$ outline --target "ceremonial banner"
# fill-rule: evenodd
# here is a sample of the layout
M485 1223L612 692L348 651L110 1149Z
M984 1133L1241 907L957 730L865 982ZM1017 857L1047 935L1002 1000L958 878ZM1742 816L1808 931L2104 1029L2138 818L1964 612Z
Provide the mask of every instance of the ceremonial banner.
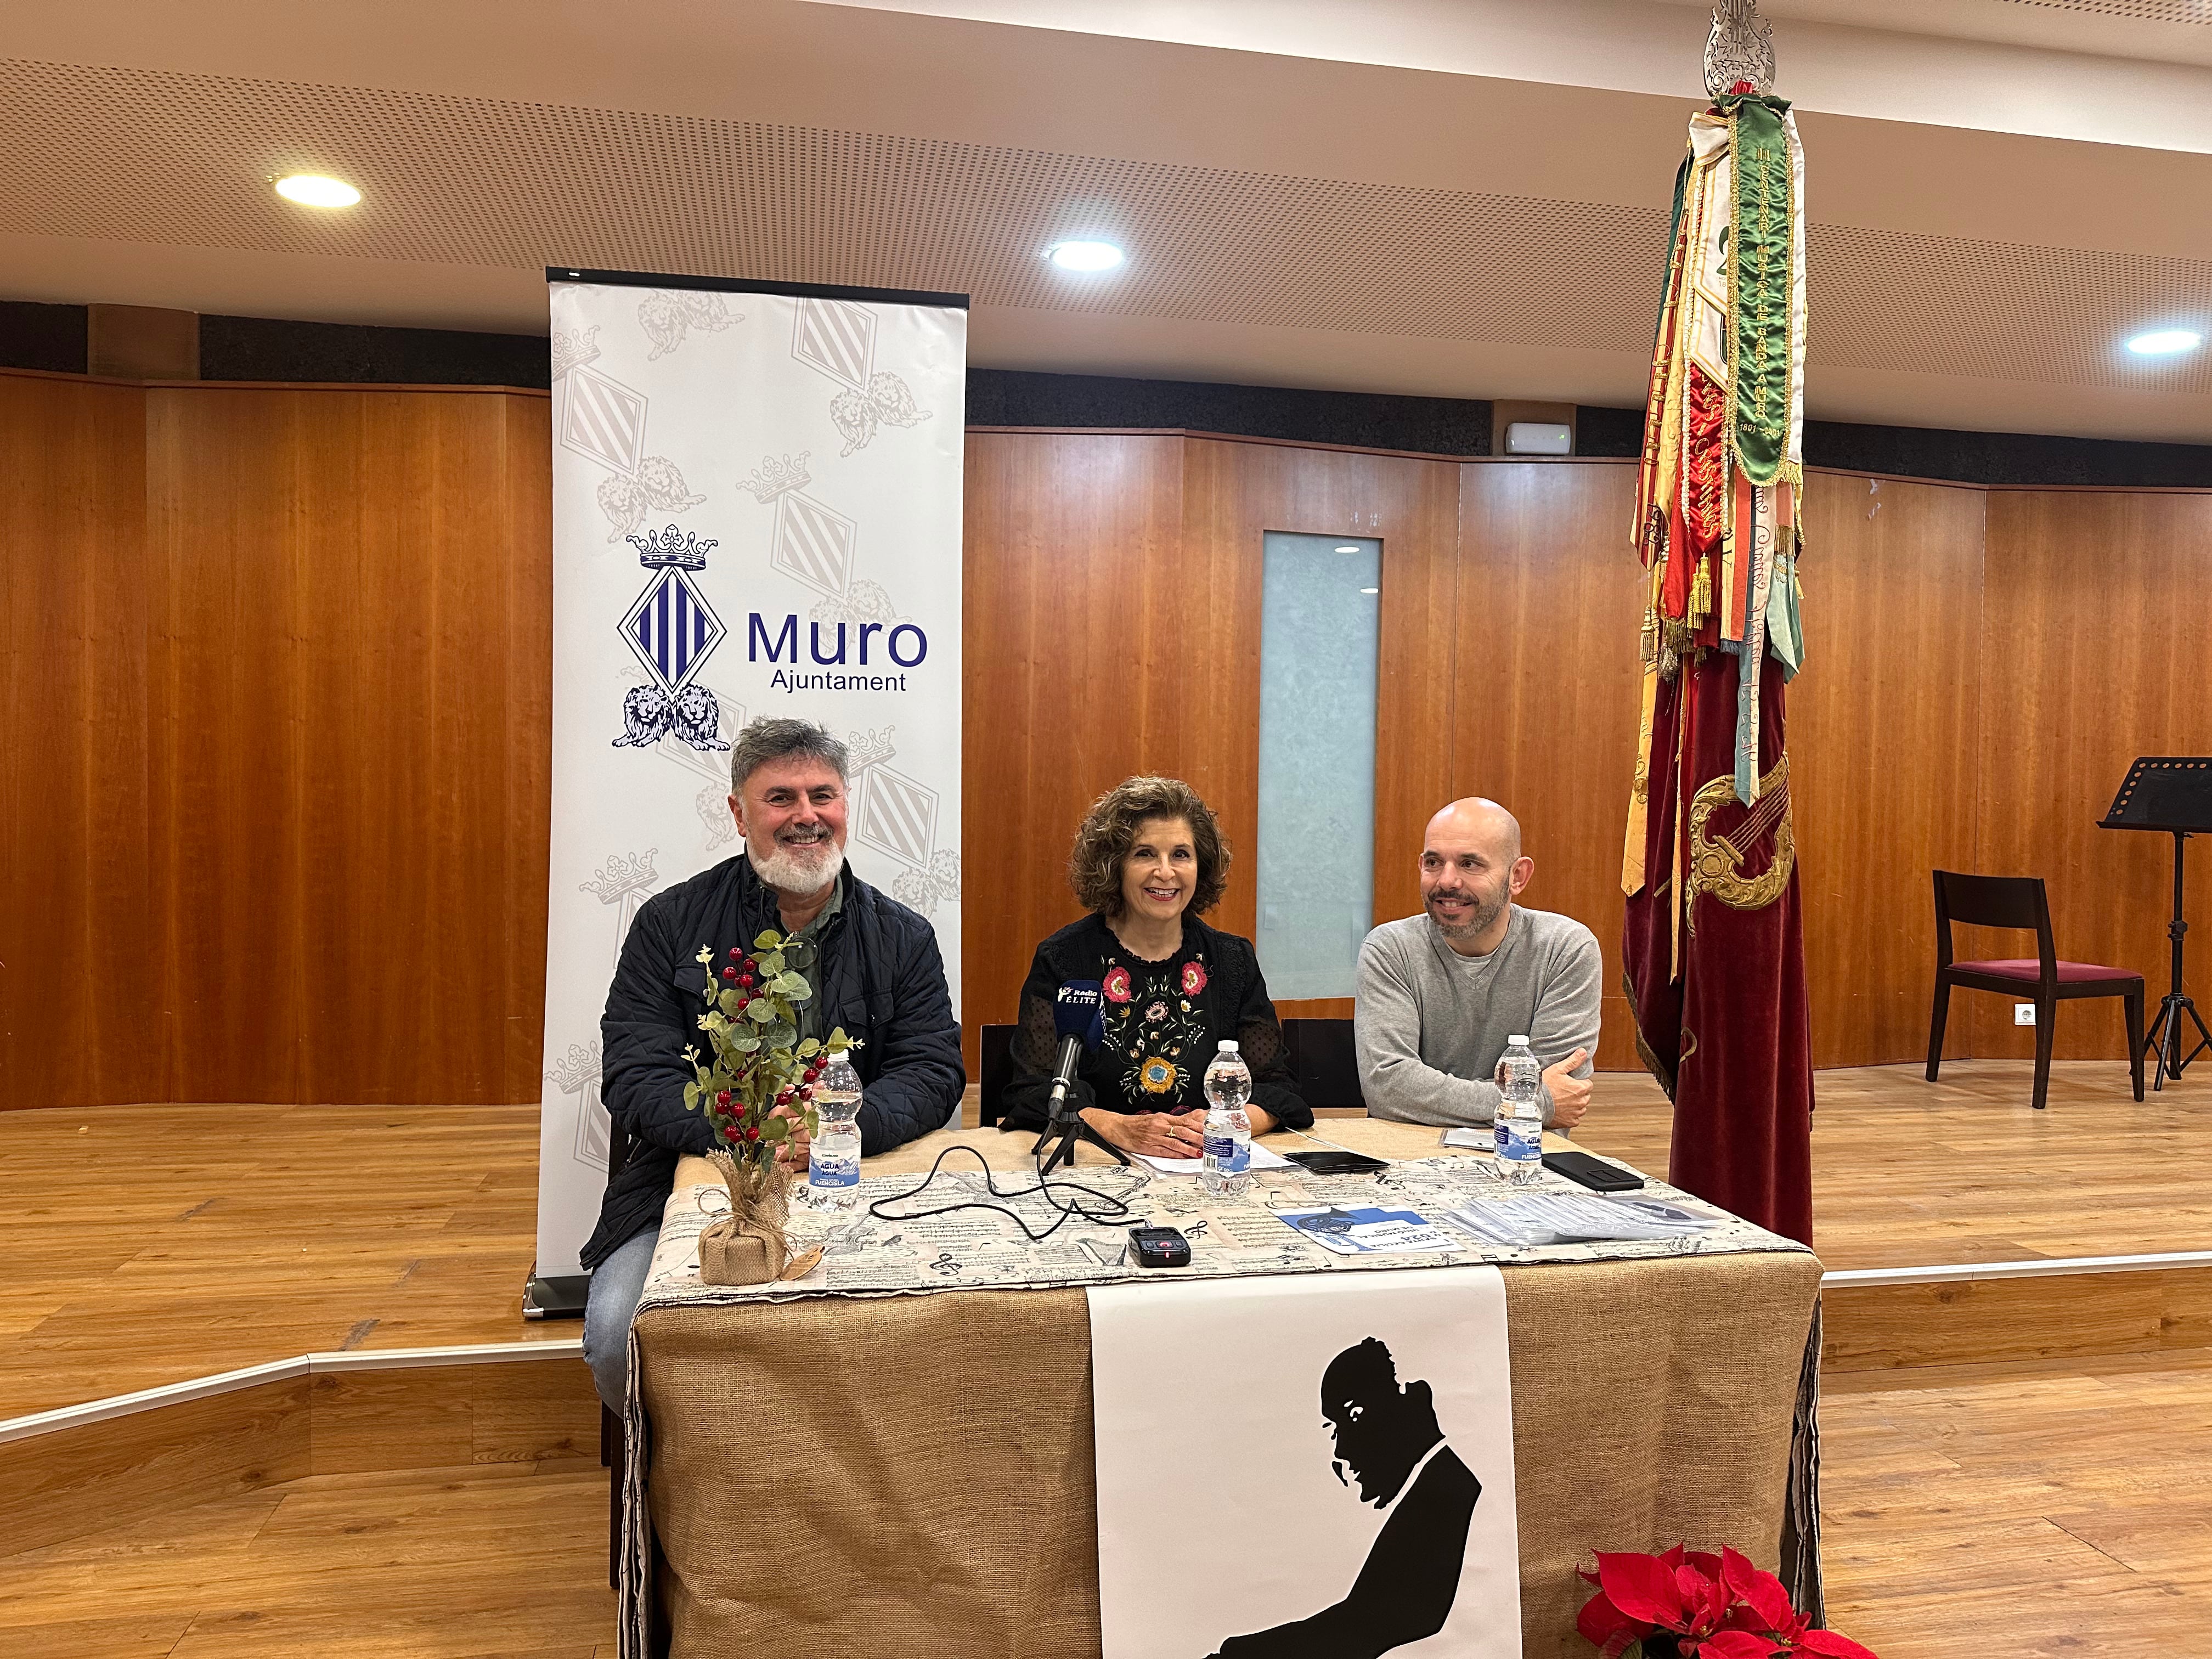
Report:
M729 745L746 721L766 715L818 720L852 746L847 856L857 874L933 920L957 1011L960 972L961 584L966 307L963 296L552 270L553 787L537 1267L531 1297L540 1307L572 1299L580 1249L598 1216L609 1149L598 1028L612 971L632 918L653 893L743 852L727 805Z
M1522 1650L1510 1381L1504 1281L1494 1267L1363 1273L1341 1282L1313 1276L1093 1287L1089 1292L1103 1659L1292 1659L1340 1654L1516 1659Z
M1691 118L1688 149L1676 179L1672 242L1652 362L1633 541L1650 576L1643 629L1639 748L1624 852L1624 956L1640 1053L1675 1105L1669 1181L1765 1227L1809 1243L1811 1068L1795 834L1784 731L1784 687L1802 662L1798 577L1805 314L1802 153L1788 103L1738 88Z

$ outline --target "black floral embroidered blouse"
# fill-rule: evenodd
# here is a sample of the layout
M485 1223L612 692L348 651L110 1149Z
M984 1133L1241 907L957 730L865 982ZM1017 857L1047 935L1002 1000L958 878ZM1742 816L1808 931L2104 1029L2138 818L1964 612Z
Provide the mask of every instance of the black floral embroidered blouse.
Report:
M1183 1111L1204 1107L1201 1080L1222 1040L1236 1040L1255 1080L1251 1102L1291 1128L1310 1127L1313 1115L1294 1091L1279 1023L1250 942L1185 915L1182 945L1165 961L1147 962L1125 947L1102 917L1093 915L1065 927L1038 945L1022 995L1020 1021L1011 1048L1014 1075L1002 1102L1004 1127L1042 1128L1058 1052L1054 1004L1060 985L1071 980L1098 981L1104 991L1104 1044L1084 1056L1077 1074L1095 1097L1089 1103L1125 1113Z

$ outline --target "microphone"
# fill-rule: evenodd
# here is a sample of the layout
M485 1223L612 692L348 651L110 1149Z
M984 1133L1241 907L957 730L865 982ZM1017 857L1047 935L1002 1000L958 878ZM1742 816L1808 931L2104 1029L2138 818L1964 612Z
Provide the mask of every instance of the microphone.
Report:
M1070 981L1063 983L1055 997L1054 1022L1060 1042L1058 1061L1049 1095L1049 1122L1031 1152L1041 1161L1038 1171L1041 1184L1062 1162L1073 1168L1078 1140L1087 1141L1127 1168L1129 1156L1082 1121L1071 1109L1068 1098L1083 1052L1104 1043L1103 982L1097 981ZM1054 1150L1047 1156L1045 1147L1056 1141Z
M1083 1052L1103 1042L1103 987L1099 981L1073 981L1063 983L1055 998L1054 1019L1060 1042L1058 1060L1049 1098L1052 1118L1060 1119Z

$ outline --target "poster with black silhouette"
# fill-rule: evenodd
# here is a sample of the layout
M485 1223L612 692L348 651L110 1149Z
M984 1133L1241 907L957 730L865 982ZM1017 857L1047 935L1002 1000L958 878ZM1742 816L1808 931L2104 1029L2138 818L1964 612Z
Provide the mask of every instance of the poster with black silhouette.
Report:
M1090 1291L1103 1659L1517 1659L1522 1651L1506 1315L1503 1281L1495 1267L1474 1267L1362 1273L1348 1280L1309 1275L1097 1286Z

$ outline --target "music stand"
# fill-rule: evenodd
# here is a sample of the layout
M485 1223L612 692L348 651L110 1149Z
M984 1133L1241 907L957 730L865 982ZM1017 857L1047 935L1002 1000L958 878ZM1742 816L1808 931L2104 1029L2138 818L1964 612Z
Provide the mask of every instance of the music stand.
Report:
M2171 944L2171 988L2146 1038L2143 1053L2156 1055L2153 1087L2160 1090L2168 1076L2178 1080L2188 1063L2212 1048L2212 1034L2183 988L2185 920L2184 843L2192 834L2212 833L2212 757L2140 757L2135 761L2100 827L2170 833L2173 837L2173 913L2167 929ZM2184 1054L2185 1020L2197 1029L2200 1037Z

